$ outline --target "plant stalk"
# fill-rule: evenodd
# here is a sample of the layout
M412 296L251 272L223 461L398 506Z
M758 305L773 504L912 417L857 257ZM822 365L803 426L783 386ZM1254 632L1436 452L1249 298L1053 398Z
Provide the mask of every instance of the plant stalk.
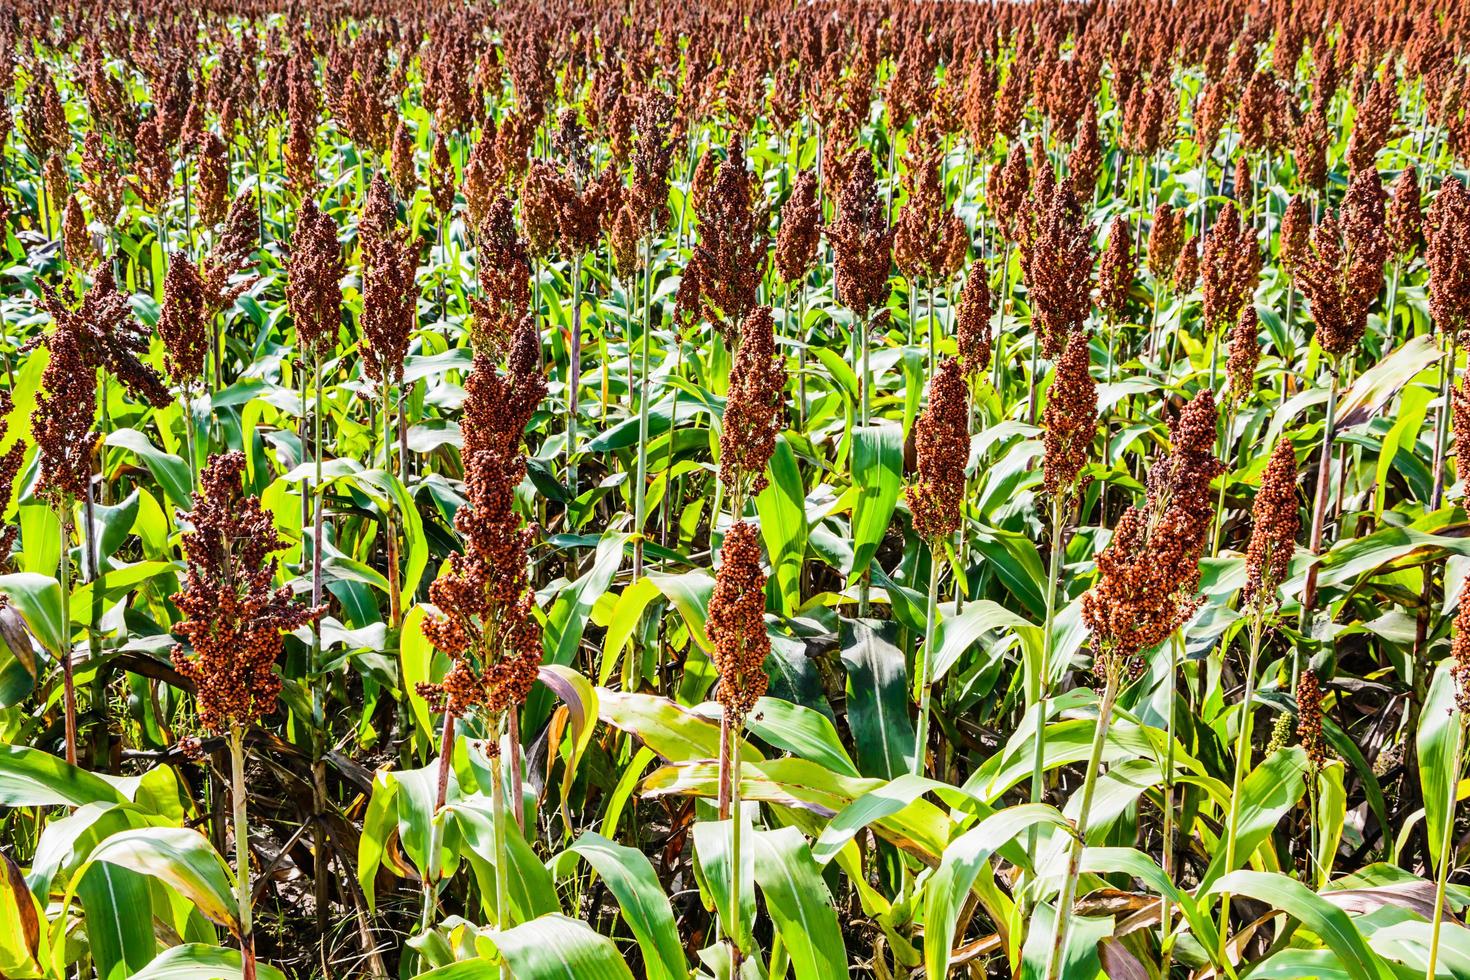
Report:
M1084 849L1087 826L1111 714L1120 689L1121 666L1113 666L1108 671L1083 784L1081 803L1076 823L1076 833L1071 844L1067 870L1056 909L1056 922L1053 932L1053 941L1046 973L1047 980L1054 980L1058 977L1065 951L1077 881Z
M919 703L913 761L911 771L915 776L921 776L925 773L933 677L933 658L936 651L938 586L941 557L939 542L935 540L930 547L931 564L925 624L927 628L922 643L922 661L920 673Z
M231 726L229 738L232 768L231 798L235 847L235 884L238 909L244 980L254 980L257 974L252 921L252 897L250 881L249 846L245 778L244 730L240 723Z

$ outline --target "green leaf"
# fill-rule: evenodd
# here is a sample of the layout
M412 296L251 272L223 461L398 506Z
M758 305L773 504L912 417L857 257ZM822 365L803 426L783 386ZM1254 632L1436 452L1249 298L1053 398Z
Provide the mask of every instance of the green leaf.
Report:
M188 510L192 508L191 477L187 463L178 456L164 452L155 447L142 432L129 428L121 428L109 433L105 439L105 445L129 450L140 458L168 497L179 509Z
M754 500L760 519L760 530L766 546L781 603L781 613L791 616L800 605L801 574L808 532L805 510L805 491L795 456L786 438L782 435L778 440L768 468L769 484Z
M1424 369L1444 355L1435 339L1426 333L1410 339L1386 357L1381 359L1362 373L1343 396L1338 408L1334 431L1338 433L1367 421L1374 416L1393 398L1394 394Z
M1446 824L1449 819L1459 775L1460 734L1463 722L1456 706L1455 692L1456 682L1451 670L1452 660L1442 660L1435 670L1420 718L1416 741L1420 781L1425 810L1426 827L1431 857L1436 869L1442 859L1443 841Z
M812 856L818 864L827 865L861 829L876 821L904 811L925 793L949 786L934 779L907 773L857 797L832 818L812 848Z
M692 639L705 654L711 653L713 648L705 629L708 613L708 604L714 588L714 578L703 569L679 574L670 574L650 572L648 576L680 613L689 629Z
M1252 898L1295 918L1317 935L1334 951L1356 980L1389 980L1393 975L1385 963L1368 945L1347 914L1297 881L1282 874L1244 870L1238 870L1225 875L1203 890L1202 894L1228 894Z
M915 729L908 713L907 674L904 656L894 642L896 631L894 624L875 621L843 619L840 624L841 657L847 673L847 701L848 723L854 737L860 772L888 780L911 770L914 754Z
M599 713L599 698L593 686L583 675L569 667L544 663L538 670L538 679L556 693L568 707L570 725L572 733L572 744L561 787L561 804L566 806L578 764L590 743Z
M583 834L569 849L586 860L602 878L618 903L622 914L642 950L647 976L650 980L677 980L688 977L689 973L671 907L651 862L640 850L622 845L590 831Z
M35 502L24 502L17 507L21 534L20 567L23 572L51 575L57 572L61 553L60 526L55 510L48 505Z
M761 697L746 720L745 727L756 736L775 746L848 776L859 775L838 734L832 721L819 711L771 697Z
M609 531L599 542L593 566L575 582L560 593L549 614L543 640L545 662L566 665L573 663L584 632L589 614L595 601L606 593L622 561L624 544L632 535Z
M400 633L399 651L403 690L420 733L428 744L432 744L436 733L428 703L418 691L418 685L433 682L436 678L434 663L436 651L423 634L422 628L427 612L422 605L414 605L404 618Z
M750 846L754 853L754 877L765 899L766 909L787 949L798 980L821 980L849 976L845 948L832 897L802 834L793 826L773 831L756 832L750 836Z
M584 922L557 914L544 916L502 932L490 933L487 939L509 965L514 980L632 980L632 975L622 955L610 938L597 933ZM498 973L487 973L475 976L498 977ZM433 978L438 970L424 976Z
M982 820L947 846L938 869L924 889L924 913L925 929L924 958L928 977L944 977L948 975L952 947L960 912L969 892L983 872L989 874L988 859L1001 847L1032 826L1051 825L1071 834L1071 825L1059 811L1045 804L1023 804L1002 810Z
M739 774L742 800L769 803L823 819L832 819L861 796L880 789L886 784L879 780L843 776L801 758L788 757L764 761L743 763ZM939 858L950 835L954 824L937 806L917 798L896 814L882 814L869 822L875 834L931 863ZM676 764L660 768L645 778L640 789L645 796L687 795L713 799L718 795L720 779L718 762Z
M942 679L953 664L985 633L1008 628L1025 628L1031 625L1028 621L992 601L982 599L966 605L959 615L946 617L937 624L937 636L933 678L936 682Z
M70 644L70 634L63 622L61 588L56 579L45 575L24 572L0 576L0 593L4 594L20 613L28 628L52 657L60 661Z
M614 604L602 646L598 669L597 684L606 685L635 632L649 603L661 593L657 585L652 579L645 577L627 586L618 596Z
M699 879L718 918L722 930L727 936L735 934L739 947L746 953L754 952L752 933L756 912L754 888L754 850L744 846L740 852L739 925L730 922L732 904L731 889L733 819L744 820L742 840L749 840L751 820L743 807L732 813L732 819L697 822L694 826L694 849Z
M847 570L847 581L850 586L866 571L879 545L889 529L902 482L903 460L903 431L898 425L886 422L854 429L852 470L853 484L859 492L853 508L852 528L853 566Z
M100 980L125 977L146 966L154 957L158 941L154 938L153 913L150 885L146 877L113 863L102 863L91 868L75 888L86 918L88 945Z
M169 885L209 919L238 933L238 924L231 872L206 838L196 830L180 827L157 827L123 831L109 837L96 847L74 877L70 887L74 889L90 868L104 862L155 878Z
M0 852L0 870L5 880L0 886L0 974L9 977L42 976L40 962L44 957L42 943L44 936L41 926L45 913L28 887L19 869L7 854Z
M507 897L511 922L529 922L540 916L561 911L554 882L549 870L536 856L507 809L506 838L509 869ZM468 855L482 863L481 887L491 884L497 855L494 839L494 815L491 800L482 794L473 794L447 806L448 812L472 853ZM495 891L493 885L485 889L483 899L493 907Z
M92 802L123 803L128 801L121 791L104 779L41 750L18 745L0 745L0 806L13 807L36 806L81 806Z
M133 975L133 980L236 980L244 976L240 952L236 950L196 943L191 943L170 948L157 956L145 969ZM278 969L265 963L256 962L258 980L286 980L285 975Z
M1286 813L1296 806L1305 791L1304 775L1309 765L1305 753L1299 745L1276 751L1254 769L1242 783L1236 828L1235 861L1244 866L1259 846L1265 843ZM1209 865L1201 880L1202 885L1208 886L1221 876L1237 869L1225 867L1226 847L1217 847Z
M599 688L597 692L601 721L622 731L635 735L661 757L671 762L682 762L717 759L719 755L720 725L664 698ZM755 748L742 741L741 758L747 761L760 761L761 755Z

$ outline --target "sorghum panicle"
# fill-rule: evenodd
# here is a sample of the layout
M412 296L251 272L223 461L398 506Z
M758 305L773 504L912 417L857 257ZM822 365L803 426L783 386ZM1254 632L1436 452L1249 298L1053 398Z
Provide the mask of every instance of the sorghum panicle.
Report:
M1256 370L1261 354L1259 334L1259 319L1254 305L1247 304L1242 310L1230 336L1228 358L1226 368L1228 383L1228 397L1233 404L1239 405L1248 400L1254 388Z
M1119 215L1109 227L1107 243L1098 266L1098 307L1115 317L1121 316L1125 309L1135 273L1136 265L1132 247L1133 241L1132 227L1126 217Z
M1410 166L1403 169L1392 184L1386 212L1386 223L1392 254L1400 258L1410 258L1423 241L1423 218L1417 169Z
M749 522L739 521L727 530L720 551L721 565L716 573L706 629L713 648L712 659L721 679L715 696L734 725L738 726L766 691L769 682L763 667L771 647L764 621L766 577L761 567L761 553L757 528Z
M476 351L466 390L461 430L467 504L457 512L454 523L465 539L465 551L451 556L449 566L431 585L428 593L438 612L427 618L422 629L429 642L452 658L452 666L441 683L419 686L420 693L441 708L460 716L476 708L492 716L523 702L535 681L541 658L541 626L533 611L535 602L528 574L527 548L535 533L515 511L515 490L525 475L526 461L521 448L526 425L547 391L538 363L537 338L529 316L515 330L504 373L498 369L490 351Z
M340 324L342 299L341 280L345 270L335 221L320 209L313 198L307 197L298 210L295 227L290 237L286 294L288 305L302 350L310 349L318 356L328 353L335 347Z
M1216 407L1208 388L1189 402L1171 428L1171 452L1150 472L1148 501L1143 508L1130 507L1120 519L1107 546L1097 558L1098 582L1082 596L1082 618L1093 634L1096 673L1103 674L1132 664L1140 654L1161 644L1193 614L1198 605L1199 562L1207 542L1214 515L1214 503L1209 484L1224 469L1212 453L1216 438Z
M721 422L720 445L720 479L737 503L743 503L746 495L760 492L766 485L765 469L774 451L776 437L780 431L786 373L783 361L775 346L773 317L770 307L763 306L753 309L741 325L739 346L731 372L725 413Z
M703 315L727 341L734 341L733 332L755 305L757 291L764 273L767 254L764 208L757 208L743 152L738 141L732 141L726 160L716 169L714 181L704 199L704 207L697 212L699 238L690 263L696 266L701 290Z
M1307 300L1316 325L1318 341L1324 351L1340 356L1355 348L1365 332L1367 314L1382 286L1383 270L1389 254L1389 241L1384 225L1384 193L1375 170L1365 170L1354 176L1337 216L1326 216L1312 233L1311 245L1297 270L1297 282Z
M988 370L992 356L991 309L991 296L984 266L976 264L971 270L962 287L956 319L956 335L957 351L965 376L972 381Z
M1078 487L1079 476L1087 461L1097 429L1097 391L1089 371L1090 357L1090 334L1078 330L1070 335L1056 367L1043 415L1043 487L1048 496L1070 496Z
M175 384L187 389L201 378L210 343L203 281L197 266L184 252L170 253L164 288L164 297L158 324L158 331L165 347L165 366L168 374Z
M1436 328L1462 341L1470 324L1470 193L1458 179L1450 178L1442 184L1433 201L1428 216L1426 260L1429 268L1430 314Z
M1252 507L1252 530L1246 554L1246 582L1241 599L1242 608L1253 606L1263 609L1278 602L1277 590L1284 581L1293 555L1300 524L1297 488L1297 464L1290 439L1284 438L1275 446Z
M1164 202L1159 204L1154 213L1147 246L1147 261L1150 272L1158 282L1166 282L1172 277L1185 242L1187 231L1187 215L1183 210L1174 208L1171 204Z
M807 170L798 175L791 192L780 213L780 223L775 242L774 260L778 274L785 283L794 284L803 279L812 268L820 241L821 227L821 214L817 199L817 182L814 172Z
M930 381L927 406L914 423L917 464L916 477L904 490L912 514L915 533L932 546L953 535L960 525L970 442L968 426L969 393L961 364L956 358L946 358Z
M1200 268L1203 299L1203 313L1207 329L1213 333L1232 325L1238 317L1241 309L1249 300L1258 282L1262 259L1254 227L1242 221L1234 202L1228 202L1221 211L1205 238Z
M1091 242L1092 230L1068 181L1057 188L1039 214L1034 237L1028 245L1023 243L1023 267L1031 304L1034 328L1040 336L1042 355L1054 360L1069 343L1069 339L1082 327L1091 308L1090 282L1094 259ZM1047 174L1051 172L1049 164L1041 169Z
M376 381L393 381L401 377L403 362L411 336L417 325L417 292L415 277L422 240L412 236L409 229L398 224L391 191L380 172L374 176L359 221L359 236L363 267L362 276L363 308L360 325L365 343L363 347L364 369Z
M870 153L866 148L858 147L850 159L850 174L842 189L834 220L827 230L835 255L834 275L838 300L862 320L866 320L871 312L886 305L890 290L889 273L894 229L888 226L883 202L878 194L876 178Z
M1470 580L1466 580L1460 592L1451 645L1451 672L1456 684L1456 707L1462 716L1470 715Z
M194 495L194 509L179 516L187 527L182 544L187 563L185 588L171 598L184 617L172 630L190 644L191 651L176 649L173 658L178 671L195 685L199 719L206 729L218 732L253 722L273 710L282 682L273 669L282 649L282 634L314 621L324 610L295 603L289 586L272 587L278 565L272 554L287 547L258 498L244 491L245 454L237 451L211 457Z

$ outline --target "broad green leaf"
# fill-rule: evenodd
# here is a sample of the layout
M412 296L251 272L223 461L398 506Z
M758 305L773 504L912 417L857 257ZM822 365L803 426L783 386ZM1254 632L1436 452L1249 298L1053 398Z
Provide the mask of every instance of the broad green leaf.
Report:
M1295 918L1317 935L1334 951L1356 980L1387 980L1394 975L1380 957L1372 951L1348 915L1294 879L1281 874L1238 869L1224 876L1202 890L1202 894L1228 894L1252 898Z
M87 875L88 870L102 863L112 864L162 881L187 899L207 918L234 931L238 930L237 910L233 893L233 874L207 839L197 831L187 828L158 827L123 831L104 840L95 848L73 878L72 889Z
M196 943L191 943L170 948L161 953L141 971L133 975L134 980L238 980L244 980L240 951ZM278 969L266 963L256 962L258 980L286 980L285 975Z
M757 762L744 761L740 771L741 799L778 805L822 820L831 819L861 796L887 785L880 780L842 776L804 759L791 757ZM869 822L875 832L889 842L928 861L937 860L949 838L953 823L937 806L917 798L896 814L879 816ZM646 776L640 789L645 796L686 795L715 799L719 790L719 768L716 762L668 765Z
M670 762L685 762L717 759L719 755L720 723L699 716L667 699L649 695L621 692L599 687L597 693L601 720L617 729L636 736L653 751ZM757 761L762 757L755 748L742 740L741 757L747 761Z
M632 974L616 945L607 937L597 933L583 921L554 914L541 917L508 930L489 934L488 941L510 966L512 976L518 980L631 980ZM485 972L463 976L498 977L498 973Z
M140 458L173 504L181 510L192 509L191 477L187 463L179 456L164 452L155 447L142 432L129 428L120 428L108 433L105 439L105 445L129 450Z
M907 671L903 653L895 644L896 629L892 623L845 619L840 622L841 657L847 674L847 700L848 724L854 738L860 772L888 780L911 770L915 747L915 728L909 714Z
M805 509L805 492L795 455L785 437L781 435L777 441L768 469L769 484L755 499L761 530L784 614L791 615L800 606L801 574L808 530Z
M831 720L819 711L767 696L758 700L754 709L746 720L745 727L753 734L771 744L845 775L854 776L859 775Z
M938 623L933 677L936 682L942 679L962 654L984 634L993 631L1029 627L1029 622L994 602L982 599L965 605L961 614L946 617Z
M1021 804L997 812L981 821L946 847L939 867L924 889L924 913L925 929L924 960L927 974L932 977L946 977L948 973L956 926L968 893L982 873L988 874L988 859L1000 848L1023 832L1036 825L1051 825L1071 834L1071 825L1059 811L1045 804Z
M122 803L127 801L123 793L105 779L40 750L18 745L0 745L0 805L11 807L38 806L79 806L92 802Z
M42 943L45 937L41 925L44 920L44 910L28 888L20 870L6 853L0 852L0 873L5 878L0 884L0 974L9 977L37 976L42 974L40 962L44 957Z
M70 635L63 620L61 587L56 579L45 575L24 572L0 576L0 590L20 613L28 628L55 660L59 661L70 644Z
M1279 750L1260 763L1246 778L1242 784L1238 810L1234 858L1243 867L1259 847L1266 842L1285 814L1297 805L1305 791L1304 775L1308 767L1308 759L1299 745ZM1226 848L1222 845L1217 848L1201 880L1203 886L1209 886L1221 876L1237 869L1225 867Z
M112 980L130 975L147 965L154 957L158 941L154 938L153 909L149 882L146 877L113 863L100 863L92 867L77 885L76 892L85 914L89 950L94 961L100 980Z
M792 826L780 830L756 832L750 836L750 846L754 853L754 875L764 897L767 910L788 950L797 980L828 980L849 975L844 944L832 897L800 831Z
M589 830L568 849L587 861L604 881L618 903L623 917L639 943L649 980L675 980L688 977L689 973L672 910L651 862L641 851L615 842Z
M854 429L852 472L853 482L859 493L854 506L852 524L853 566L846 570L848 584L855 582L866 570L883 538L888 532L902 482L903 462L903 433L900 427L890 422Z
M1434 338L1426 333L1412 338L1363 372L1343 395L1339 404L1335 427L1337 433L1367 421L1392 399L1395 393L1423 370L1443 355Z
M694 849L699 873L697 877L707 896L706 905L711 905L725 935L735 934L738 947L748 954L754 951L752 936L756 913L754 882L754 850L748 846L742 847L740 855L739 924L733 926L730 920L733 905L731 888L733 819L743 819L742 840L748 841L751 833L749 816L744 807L732 812L732 819L696 822L693 829Z
M555 692L567 706L572 734L572 744L561 788L562 807L566 806L577 767L591 740L599 713L599 698L592 684L581 674L569 667L544 663L538 670L538 679Z
M813 859L819 864L824 865L830 862L861 829L878 820L904 811L925 793L948 786L935 780L906 773L857 797L833 817L812 848Z
M1443 660L1435 669L1420 719L1416 742L1419 771L1430 854L1436 868L1442 859L1444 831L1453 805L1452 795L1459 778L1463 720L1456 707L1455 692L1456 682L1451 670L1451 660Z

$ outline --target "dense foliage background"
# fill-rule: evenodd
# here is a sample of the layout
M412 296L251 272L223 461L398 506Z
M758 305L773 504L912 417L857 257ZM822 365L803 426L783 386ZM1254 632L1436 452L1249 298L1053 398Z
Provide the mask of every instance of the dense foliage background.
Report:
M1456 446L1469 439L1470 204L1462 5L1441 2L581 3L9 3L0 11L0 185L7 266L0 275L0 976L13 977L433 976L438 977L1470 977L1461 800L1470 698L1469 544Z

